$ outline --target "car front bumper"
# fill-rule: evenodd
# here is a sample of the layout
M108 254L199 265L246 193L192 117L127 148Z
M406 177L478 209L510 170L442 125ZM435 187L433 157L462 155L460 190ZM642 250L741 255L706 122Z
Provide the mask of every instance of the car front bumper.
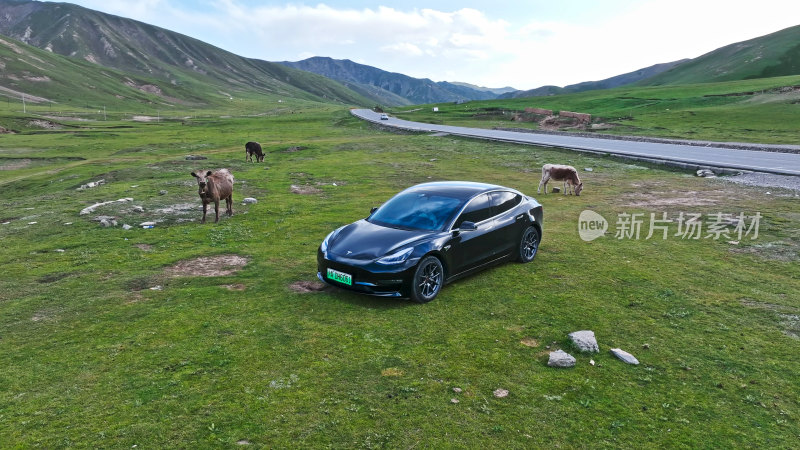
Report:
M410 293L411 281L413 277L416 261L412 259L400 265L394 266L382 266L373 262L368 262L334 257L326 257L322 252L318 250L318 271L317 275L320 280L332 286L369 295L384 297L409 297ZM327 273L328 268L351 275L353 284L348 285L342 282L328 278Z

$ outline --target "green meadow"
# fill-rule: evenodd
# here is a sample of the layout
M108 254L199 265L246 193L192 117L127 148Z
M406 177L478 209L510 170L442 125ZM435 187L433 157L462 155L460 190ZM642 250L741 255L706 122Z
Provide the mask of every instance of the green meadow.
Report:
M51 113L42 105L24 115L13 103L0 110L0 125L18 133L0 135L0 262L0 447L198 448L219 447L313 448L750 447L791 448L800 439L800 321L800 217L796 192L743 186L650 165L560 150L421 134L390 133L355 119L343 108L293 100L288 104L240 104L214 111L170 113L144 123L131 119L138 114L84 109ZM535 197L544 207L543 241L534 263L502 265L446 286L432 303L372 298L320 286L316 277L316 248L330 230L356 220L406 186L433 180L469 180L503 184ZM592 107L592 94L579 94L565 109L619 117L644 134L741 140L746 135L731 97L713 97L705 109L696 104L699 94L662 98L655 87L645 97L660 99L648 106L623 99L605 109ZM228 167L236 177L233 216L200 225L200 203L192 170ZM536 193L542 163L566 163L578 167L586 187L581 197ZM797 136L796 123L754 119L752 141L783 142ZM609 233L588 243L579 237L579 214L592 209L609 221ZM600 345L599 354L582 354L571 346L567 333L593 329ZM713 238L714 214L745 215L748 231L739 237L732 226ZM494 125L471 117L472 103L443 108L447 122ZM704 229L696 239L680 234L679 214L701 214ZM578 358L574 369L548 368L548 352L561 348ZM258 140L267 154L263 164L245 163L244 142ZM632 213L643 219L640 234L616 233ZM637 356L639 366L626 365L608 352L617 346ZM648 110L670 108L659 131ZM649 237L651 216L673 220ZM96 217L113 216L119 225L103 228ZM766 103L769 114L784 114L782 104ZM401 117L440 120L421 111ZM83 214L90 205L128 198ZM556 107L552 98L528 106ZM697 119L680 126L691 109ZM522 101L512 100L508 108L524 109ZM258 204L242 205L244 197L257 198ZM105 183L85 190L80 186L101 180ZM33 120L50 121L44 129Z

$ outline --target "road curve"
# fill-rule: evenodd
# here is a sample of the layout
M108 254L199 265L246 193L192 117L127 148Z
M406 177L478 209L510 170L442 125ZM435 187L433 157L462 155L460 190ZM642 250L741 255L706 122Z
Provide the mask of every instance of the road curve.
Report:
M408 121L391 117L387 120L380 120L380 114L367 109L354 109L350 112L355 116L368 121L407 130L425 132L441 132L465 137L569 149L599 153L605 153L640 158L644 158L705 166L800 176L800 154L759 151L693 145L632 141L573 136L554 135L483 129L431 124Z

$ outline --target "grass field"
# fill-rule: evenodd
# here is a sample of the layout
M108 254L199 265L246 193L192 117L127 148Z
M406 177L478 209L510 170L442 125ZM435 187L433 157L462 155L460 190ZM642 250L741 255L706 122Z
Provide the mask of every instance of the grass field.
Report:
M433 112L431 107L416 106L396 108L390 112L404 119L432 123L488 128L497 127L539 128L537 122L519 122L511 121L514 114L530 107L592 114L593 123L612 127L594 131L608 134L653 136L673 138L736 142L796 144L800 141L800 135L795 124L800 105L800 75L741 81L673 86L643 87L623 87L614 89L590 91L575 94L504 100L474 101L463 104L439 104L439 112Z
M385 133L351 117L345 109L310 108L252 117L208 116L143 123L128 121L73 121L58 130L34 129L27 118L8 111L2 120L16 122L21 133L0 136L0 185L2 192L0 262L0 447L204 448L248 444L266 447L455 448L597 447L794 447L800 435L800 339L800 217L796 193L742 186L645 165L557 150L445 137ZM316 247L331 229L358 219L401 189L422 181L463 179L504 184L534 196L544 205L544 232L539 254L533 264L506 264L446 286L435 301L422 305L316 288ZM676 221L668 225L669 236L646 239L651 213L676 220L680 213L760 215L758 236L708 238L709 221L699 239L681 239ZM234 216L201 226L193 169L227 167L236 175ZM582 196L536 195L540 166L546 162L568 163L580 168L586 186ZM580 240L578 215L589 208L609 220L609 235L590 242ZM582 355L570 345L566 334L587 328L597 333L600 354ZM210 257L227 257L234 271L222 276L192 275L210 267L202 261L187 275L185 264ZM642 212L645 220L639 238L615 235L621 216ZM574 369L547 368L548 353L560 347L577 357ZM259 140L267 153L264 164L245 163L243 147L247 140ZM630 367L609 354L614 346L633 353L642 364ZM89 204L133 197L80 216ZM120 226L104 228L95 219L99 215L116 216ZM101 187L77 190L82 185L103 179ZM206 155L207 161L186 161L185 155ZM150 230L138 226L149 219L159 222ZM243 197L256 197L258 204L242 206ZM495 398L495 389L509 390L507 398Z

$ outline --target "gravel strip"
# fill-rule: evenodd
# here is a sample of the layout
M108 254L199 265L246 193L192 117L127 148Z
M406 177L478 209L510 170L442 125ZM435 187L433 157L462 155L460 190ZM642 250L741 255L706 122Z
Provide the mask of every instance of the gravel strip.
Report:
M720 178L722 180L742 185L766 187L787 189L795 192L795 196L799 196L800 190L800 177L794 176L771 174L756 172L751 172L740 175Z
M726 148L742 150L767 151L772 152L800 154L800 146L796 145L767 144L747 143L703 141L692 140L674 139L633 136L614 135L594 133L553 131L535 130L524 128L493 127L494 130L521 132L537 134L588 137L593 138L615 140L621 140L639 142L665 143L689 145L701 147L709 147Z

